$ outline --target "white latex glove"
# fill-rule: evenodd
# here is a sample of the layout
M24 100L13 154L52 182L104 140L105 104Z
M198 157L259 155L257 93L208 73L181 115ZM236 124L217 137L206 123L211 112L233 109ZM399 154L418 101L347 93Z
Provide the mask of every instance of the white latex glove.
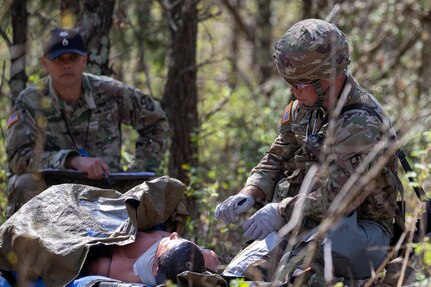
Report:
M226 224L236 222L236 215L246 212L251 209L255 202L255 201L251 195L243 193L239 193L239 194L228 197L226 200L216 206L215 212L215 216L217 219L220 215Z
M250 240L254 240L258 239L261 240L265 238L268 234L279 229L284 225L284 221L282 217L278 211L278 203L269 203L259 210L252 216L243 224L244 235Z

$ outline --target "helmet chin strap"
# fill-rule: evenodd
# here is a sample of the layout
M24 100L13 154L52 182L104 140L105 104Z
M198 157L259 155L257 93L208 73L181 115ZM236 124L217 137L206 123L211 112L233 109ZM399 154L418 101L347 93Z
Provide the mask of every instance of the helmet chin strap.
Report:
M310 134L313 134L317 132L316 122L317 118L322 117L324 111L323 106L323 102L325 97L334 87L334 85L331 85L324 91L321 85L319 80L316 80L312 82L312 83L318 95L318 98L316 102L313 106L307 106L304 108L311 110L309 114L308 122L306 130L306 139L305 137L306 142L308 142L308 138ZM313 120L314 117L314 124L312 124ZM310 132L310 129L311 125L312 127Z
M326 93L323 89L320 83L320 80L316 80L312 82L312 83L318 95L318 98L316 102L311 108L314 109L318 109L323 108L323 103Z

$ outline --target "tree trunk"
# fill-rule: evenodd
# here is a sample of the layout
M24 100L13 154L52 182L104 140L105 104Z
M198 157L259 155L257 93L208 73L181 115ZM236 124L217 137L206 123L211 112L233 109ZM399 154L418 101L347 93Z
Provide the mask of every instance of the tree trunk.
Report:
M14 0L11 7L12 19L12 42L10 48L11 59L10 78L9 83L11 95L11 103L14 103L16 98L21 91L25 88L28 78L25 71L26 61L27 30L27 6L26 0Z
M198 159L198 137L197 132L198 128L197 95L196 77L197 79L196 54L197 28L197 7L198 0L184 0L182 1L172 0L167 2L173 6L165 7L169 21L169 25L171 41L169 49L168 72L164 93L162 101L162 105L168 116L171 130L171 138L170 155L168 167L170 176L174 177L185 183L189 183L189 177L188 173L191 167L197 167Z
M152 22L151 14L150 12L153 5L152 1L143 1L141 0L137 6L138 14L139 14L138 21L138 25L135 35L138 45L138 58L137 73L144 72L146 80L146 84L148 91L151 96L155 96L153 94L150 77L149 76L149 68L146 64L145 60L145 33L150 27L154 25L154 22Z
M115 5L115 0L85 0L84 3L83 10L77 25L80 31L87 49L88 55L87 71L99 75L112 75L113 71L109 65L109 61L110 41L109 34L112 23L113 13Z
M232 28L231 33L230 51L229 56L230 70L228 79L230 87L234 90L236 89L238 82L238 76L239 70L238 65L238 61L240 53L239 48L239 40L238 36L241 31L238 22L233 20L231 26ZM232 3L232 7L237 10L240 10L242 6L242 0L237 0Z
M422 46L421 57L422 61L420 63L418 70L417 91L417 95L418 99L425 97L430 94L431 89L431 85L430 81L431 77L431 68L429 64L429 60L431 56L431 48L430 50L431 42L431 11L422 18L423 34L422 39L423 43Z
M259 85L263 84L271 77L273 65L272 62L272 57L271 53L272 49L272 25L270 21L271 15L271 0L257 0L257 4L258 10L256 17L256 36L255 40L256 56L256 63L258 67L259 72L258 77L258 81ZM270 97L270 91L267 91L266 96Z

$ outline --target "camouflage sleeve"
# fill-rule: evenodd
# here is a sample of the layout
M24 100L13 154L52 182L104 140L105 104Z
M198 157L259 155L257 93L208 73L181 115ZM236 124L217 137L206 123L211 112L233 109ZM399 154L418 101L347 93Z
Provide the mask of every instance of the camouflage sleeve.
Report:
M160 164L167 147L168 135L169 128L166 116L159 104L153 98L130 86L126 86L124 90L124 95L120 110L121 118L123 124L130 125L138 132L138 138L136 142L136 149L135 160L129 170L136 170L141 171L143 170L155 172Z
M67 157L71 154L78 153L73 150L61 150L48 152L44 150L44 130L39 126L45 124L43 117L35 116L37 113L26 105L18 100L14 111L9 118L7 124L8 128L6 138L6 151L10 170L15 174L20 174L28 172L36 171L42 168L65 168L64 164Z
M51 168L66 169L66 161L69 156L78 156L80 155L78 151L71 149L62 149L62 150L47 152L48 151L43 152L43 154L41 168Z
M353 112L345 113L337 123L335 136L336 140L332 149L334 160L329 169L327 178L323 182L322 186L308 195L304 203L304 215L314 220L322 220L326 215L329 207L333 200L338 194L352 174L354 174L361 163L378 141L381 136L379 131L382 131L382 124L376 117L370 116L364 111ZM371 181L364 186L359 193L348 206L348 211L352 211L361 204L369 194L370 191L375 183ZM366 166L365 173L372 165L372 164Z
M291 111L292 107L290 103L286 108L279 125L279 135L256 167L253 168L247 180L246 185L252 185L257 187L265 193L267 200L272 200L275 186L283 174L286 170L287 163L291 160L300 146L298 144L295 136L291 129ZM289 113L289 117L287 121L286 118L285 113Z

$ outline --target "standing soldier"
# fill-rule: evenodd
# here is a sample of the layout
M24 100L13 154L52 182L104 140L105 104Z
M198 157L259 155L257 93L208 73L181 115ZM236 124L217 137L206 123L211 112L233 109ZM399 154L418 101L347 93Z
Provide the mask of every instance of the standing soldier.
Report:
M88 179L93 180L103 179L111 173L123 171L121 163L121 151L122 141L121 124L132 126L139 134L136 144L136 153L134 161L127 169L131 171L156 171L166 150L168 125L164 112L152 98L135 88L108 77L83 73L87 62L87 54L80 34L76 30L56 28L50 32L43 46L44 52L40 62L49 75L21 92L14 105L14 110L8 121L8 129L6 143L7 156L12 177L10 178L7 192L8 202L6 216L9 217L25 203L46 188L46 183L38 171L45 168L66 169L73 169L86 173Z

